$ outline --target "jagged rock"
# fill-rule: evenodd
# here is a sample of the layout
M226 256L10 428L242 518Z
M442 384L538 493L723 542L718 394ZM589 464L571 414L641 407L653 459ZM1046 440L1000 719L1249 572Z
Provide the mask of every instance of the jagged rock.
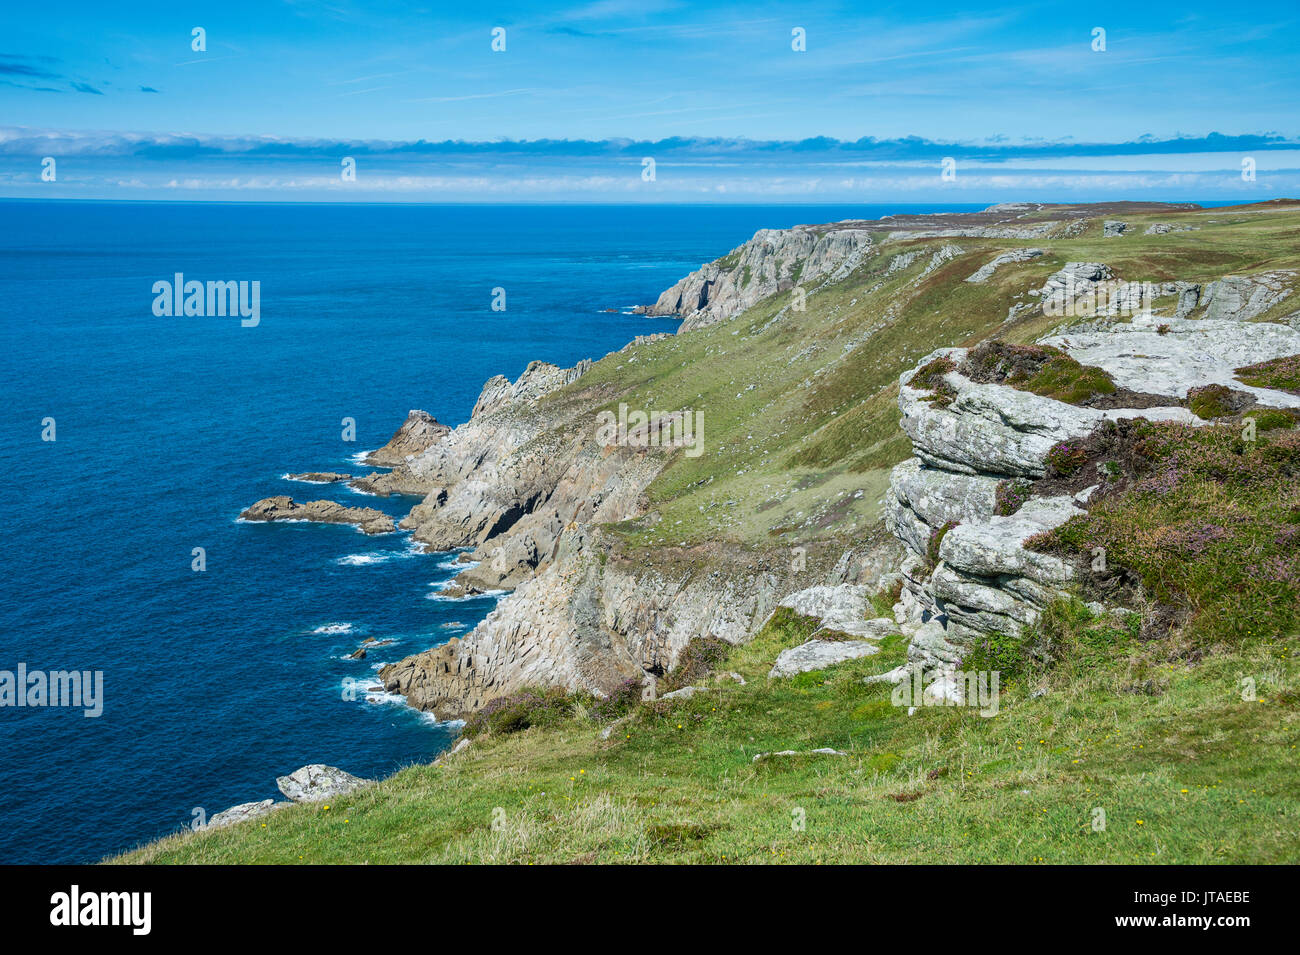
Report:
M1027 261L1031 260L1044 254L1043 249L1033 248L1026 248L1000 254L988 263L982 266L964 281L978 284L986 282L996 271L1002 265Z
M572 368L564 369L547 362L532 361L516 381L512 382L504 376L498 375L485 382L470 418L488 415L505 407L525 402L532 402L577 380L591 368L591 360L585 359Z
M839 663L877 653L879 648L876 644L868 641L827 641L813 639L799 646L783 651L778 657L769 674L769 678L788 677L801 673L821 669Z
M408 457L422 452L445 437L451 430L426 412L416 409L409 411L407 419L384 446L369 453L364 460L366 464L373 466L392 466L402 463Z
M261 522L274 522L278 521L323 523L352 525L369 535L394 532L396 528L392 517L376 509L360 507L345 507L333 501L322 500L298 503L288 496L276 496L257 501L239 515L242 520Z
M707 635L738 643L747 638L771 613L785 586L776 574L748 564L741 554L734 569L720 556L710 573L686 578L618 561L601 561L602 548L589 540L595 530L574 528L561 537L555 558L539 573L524 581L466 636L381 669L379 676L389 691L403 694L410 704L447 720L480 708L491 699L534 686L556 686L606 695L615 692L623 681L651 671L666 672L692 637Z
M374 472L356 477L349 481L349 487L363 493L386 497L394 494L421 497L425 497L429 492L428 482L413 474L409 468L404 465L396 465L393 470L385 472Z
M273 799L249 802L237 805L215 814L207 821L206 829L212 829L223 828L243 821L260 817L270 813L277 805ZM285 802L278 805L288 805Z
M763 229L729 255L692 273L661 294L657 302L646 310L646 314L678 316L683 319L679 333L731 319L762 299L798 284L808 287L819 280L836 280L848 274L874 248L871 232L860 229L797 227L785 230Z
M1128 228L1128 223L1117 220L1104 220L1103 227L1103 237L1116 237L1124 234Z
M373 783L375 781L357 777L340 769L322 764L308 764L288 775L277 778L277 786L286 797L294 802L305 803L317 802L336 798Z
M814 755L846 756L846 753L827 747L804 751L788 750L782 751L758 753L750 761L755 763L769 758Z
M349 474L334 472L304 472L306 473L286 474L284 479L307 483L335 483L349 480L353 477Z

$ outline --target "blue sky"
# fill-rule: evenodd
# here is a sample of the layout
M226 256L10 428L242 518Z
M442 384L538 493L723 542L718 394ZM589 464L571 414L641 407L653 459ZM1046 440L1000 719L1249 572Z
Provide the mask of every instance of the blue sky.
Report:
M1297 4L1071 3L972 8L946 4L782 3L688 4L662 0L599 0L593 3L258 2L6 5L0 16L0 194L152 198L334 199L444 201L458 199L656 201L906 199L985 198L1262 197L1300 193L1300 67ZM41 181L41 159L56 159L56 181ZM956 159L956 179L940 180L941 158ZM344 156L357 159L355 180L339 176ZM495 27L505 28L505 52L491 49ZM641 176L645 157L657 160L654 182ZM195 27L206 32L206 50L191 49ZM1241 178L1242 158L1255 162L1256 179ZM794 29L804 30L806 50L791 49ZM1094 29L1105 30L1105 51L1095 49ZM447 141L498 144L465 150Z

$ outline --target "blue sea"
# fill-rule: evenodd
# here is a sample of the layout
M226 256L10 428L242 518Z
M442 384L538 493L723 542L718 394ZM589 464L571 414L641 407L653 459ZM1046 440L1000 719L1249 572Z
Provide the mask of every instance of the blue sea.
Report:
M457 733L387 697L345 693L348 681L371 678L376 667L465 633L492 608L495 599L431 600L452 573L448 554L416 554L406 533L369 537L345 526L240 524L242 508L274 493L372 506L402 516L416 501L361 496L344 487L289 483L285 472L328 470L362 473L354 457L385 442L414 407L452 426L466 420L485 379L499 373L515 378L533 358L566 365L619 348L637 334L675 330L676 322L603 311L654 301L662 289L765 228L913 211L966 211L964 206L482 206L0 201L0 420L8 472L0 498L6 533L0 552L0 669L103 671L103 715L88 719L79 708L0 708L0 862L92 862L244 801L279 797L274 778L316 761L374 778L438 755ZM238 318L154 316L152 285L177 273L193 280L260 281L260 323L244 328ZM367 636L394 641L359 661L345 659ZM506 289L506 311L491 310L494 288ZM191 569L196 547L206 550L206 571ZM355 420L355 441L343 441L344 418ZM54 419L54 441L41 440L47 418Z

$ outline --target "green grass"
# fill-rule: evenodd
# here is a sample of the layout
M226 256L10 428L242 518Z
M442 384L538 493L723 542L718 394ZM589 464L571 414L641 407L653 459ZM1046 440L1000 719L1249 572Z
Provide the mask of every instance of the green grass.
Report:
M295 806L226 830L169 837L114 861L160 863L617 863L912 862L997 863L1280 863L1300 860L1300 800L1293 785L1297 768L1295 670L1288 646L1262 641L1196 664L1163 662L1158 645L1067 646L1052 671L1061 675L1045 696L1030 698L1031 681L1003 682L999 713L990 719L953 707L921 708L913 715L891 703L888 684L863 685L862 677L900 663L905 645L897 638L878 655L770 684L764 676L779 649L804 641L816 623L783 613L725 663L746 676L747 685L724 683L686 701L644 706L606 742L599 738L600 724L578 711L557 725L478 739L470 749L439 767L413 766L371 788L323 806ZM757 753L830 746L849 755L752 760ZM1242 699L1244 677L1254 680L1257 700ZM1093 830L1098 808L1105 814L1105 830Z

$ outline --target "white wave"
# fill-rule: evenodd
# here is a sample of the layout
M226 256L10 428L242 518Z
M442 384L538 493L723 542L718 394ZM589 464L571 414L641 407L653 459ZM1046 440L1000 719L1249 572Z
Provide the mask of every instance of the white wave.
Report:
M340 634L348 634L356 632L354 625L349 622L333 622L316 627L310 631L313 634L327 634L331 635Z
M417 545L411 540L403 550L394 550L374 551L348 555L334 559L334 563L346 566L362 566L383 563L393 560L400 560L423 556L424 552L418 549Z
M453 560L439 562L436 566L441 569L461 571L471 569L477 567L481 562L477 561L465 562L458 562Z

